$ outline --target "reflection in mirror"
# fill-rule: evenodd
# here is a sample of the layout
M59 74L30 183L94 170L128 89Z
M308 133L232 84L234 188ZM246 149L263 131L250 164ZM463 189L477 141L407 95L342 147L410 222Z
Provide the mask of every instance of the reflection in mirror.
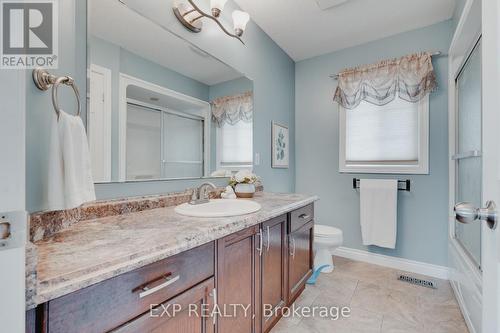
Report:
M227 176L232 172L245 168L251 169L253 161L253 82L239 72L148 19L116 0L89 0L87 52L88 61L88 113L87 126L94 178L96 182L137 181L165 179L197 178L211 176ZM167 1L161 10L169 10ZM155 36L154 40L143 36Z

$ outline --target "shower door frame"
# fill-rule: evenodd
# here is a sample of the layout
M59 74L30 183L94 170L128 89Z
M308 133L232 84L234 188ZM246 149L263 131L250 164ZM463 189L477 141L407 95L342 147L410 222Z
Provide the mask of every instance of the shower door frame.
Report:
M450 281L468 327L471 333L481 333L482 317L482 273L480 268L481 262L476 263L461 243L456 237L455 228L456 221L453 209L456 197L457 162L450 157L457 151L457 120L458 116L457 101L457 77L467 63L470 56L481 39L481 0L467 0L449 50L449 73L448 77L449 109L449 208L449 234L448 241L450 276Z

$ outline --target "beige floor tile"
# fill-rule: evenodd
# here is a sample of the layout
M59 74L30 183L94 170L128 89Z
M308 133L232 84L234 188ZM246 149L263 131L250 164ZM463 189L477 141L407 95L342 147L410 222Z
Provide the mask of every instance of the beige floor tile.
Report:
M324 333L325 332L336 332L340 333L344 332L355 333L379 333L382 322L382 316L371 312L359 309L351 309L352 310L348 315L348 317L344 317L340 316L335 318L329 317L330 318L312 317L303 318L300 323L312 331Z
M307 332L316 333L332 332L339 333L351 333L351 329L347 322L336 320L325 319L317 318L304 318L300 323L304 329L303 333Z
M382 324L381 333L424 333L424 331L422 327L416 326L390 318L388 318L384 317L383 320Z
M418 304L418 299L415 295L396 290L387 289L375 284L368 284L364 282L359 282L351 302L351 306L354 308L359 308L383 315L385 317L404 322L413 326L419 326L423 325L419 319Z
M468 329L463 318L460 320L451 321L445 322L435 323L431 323L424 325L425 331L427 333L469 333Z
M354 261L347 258L337 256L333 256L333 262L336 267L338 267L343 266L341 265Z
M347 333L379 333L382 322L382 316L371 312L359 309L351 309L351 312L348 317L338 317L337 319L327 318L303 318L300 323L312 331L322 333L326 332Z
M388 304L389 290L378 285L360 281L358 284L351 301L351 306L355 308L360 308L372 312L380 314L384 314L386 310Z
M443 302L431 302L423 297L419 297L419 313L421 313L426 322L433 323L437 323L453 321L462 321L463 317L460 311L459 305L457 304L456 300L450 300Z
M358 280L338 275L330 274L321 274L316 283L315 287L319 290L320 294L329 296L335 298L339 301L349 304L356 288Z
M307 286L303 294L297 299L296 306L324 306L341 308L347 305L351 310L351 317L337 319L303 316L288 318L283 318L272 332L276 333L287 332L295 333L301 332L322 333L326 332L347 333L369 333L373 332L390 333L468 333L467 328L450 285L448 281L431 278L411 273L405 273L418 278L430 279L436 283L438 289L432 289L398 281L397 276L403 272L366 263L358 262L334 256L336 267L332 274L321 274L315 286Z
M325 332L321 332L311 331L311 329L300 322L296 323L292 325L284 318L284 319L280 320L276 326L272 328L271 332L274 333L304 333L308 332L315 333L323 333Z
M295 302L295 304L302 306L308 306L312 304L316 298L317 297L321 294L321 290L316 286L308 285L307 284L305 289Z
M294 303L295 308L304 307L310 307L318 296L321 294L321 290L315 286L306 285L306 289L303 292L297 299ZM291 315L284 318L279 321L286 321L287 326L293 326L298 325L302 318L299 312L299 315Z
M395 290L390 290L387 301L386 305L383 312L385 317L390 318L401 321L413 326L421 326L423 325L419 311L418 303L418 299L415 295L401 291Z
M367 263L354 261L350 261L339 265L338 269L336 268L332 274L370 283L375 284L386 285L387 281L394 276L394 270L387 268Z
M351 328L351 333L363 333L380 332L382 324L383 316L378 314L363 310L354 308L351 308L352 315L346 320Z

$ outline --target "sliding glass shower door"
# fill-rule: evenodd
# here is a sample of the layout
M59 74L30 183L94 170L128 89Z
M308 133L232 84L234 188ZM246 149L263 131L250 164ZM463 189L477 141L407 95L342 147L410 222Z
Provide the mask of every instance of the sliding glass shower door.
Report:
M469 202L475 207L482 207L482 159L481 155L482 141L482 101L481 78L481 45L480 40L473 49L456 79L457 99L457 126L456 151L453 157L456 164L456 185L455 202ZM481 223L464 224L455 222L455 237L479 269L481 266Z

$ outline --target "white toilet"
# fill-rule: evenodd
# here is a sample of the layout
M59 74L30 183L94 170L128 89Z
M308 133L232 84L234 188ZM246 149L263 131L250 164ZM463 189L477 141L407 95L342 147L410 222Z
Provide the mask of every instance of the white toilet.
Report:
M322 269L322 273L330 273L333 271L334 267L332 258L332 254L335 249L342 245L343 241L343 235L342 230L334 227L324 225L320 225L316 224L314 227L314 243L315 251L314 266L314 270L324 265L329 265L329 267Z

